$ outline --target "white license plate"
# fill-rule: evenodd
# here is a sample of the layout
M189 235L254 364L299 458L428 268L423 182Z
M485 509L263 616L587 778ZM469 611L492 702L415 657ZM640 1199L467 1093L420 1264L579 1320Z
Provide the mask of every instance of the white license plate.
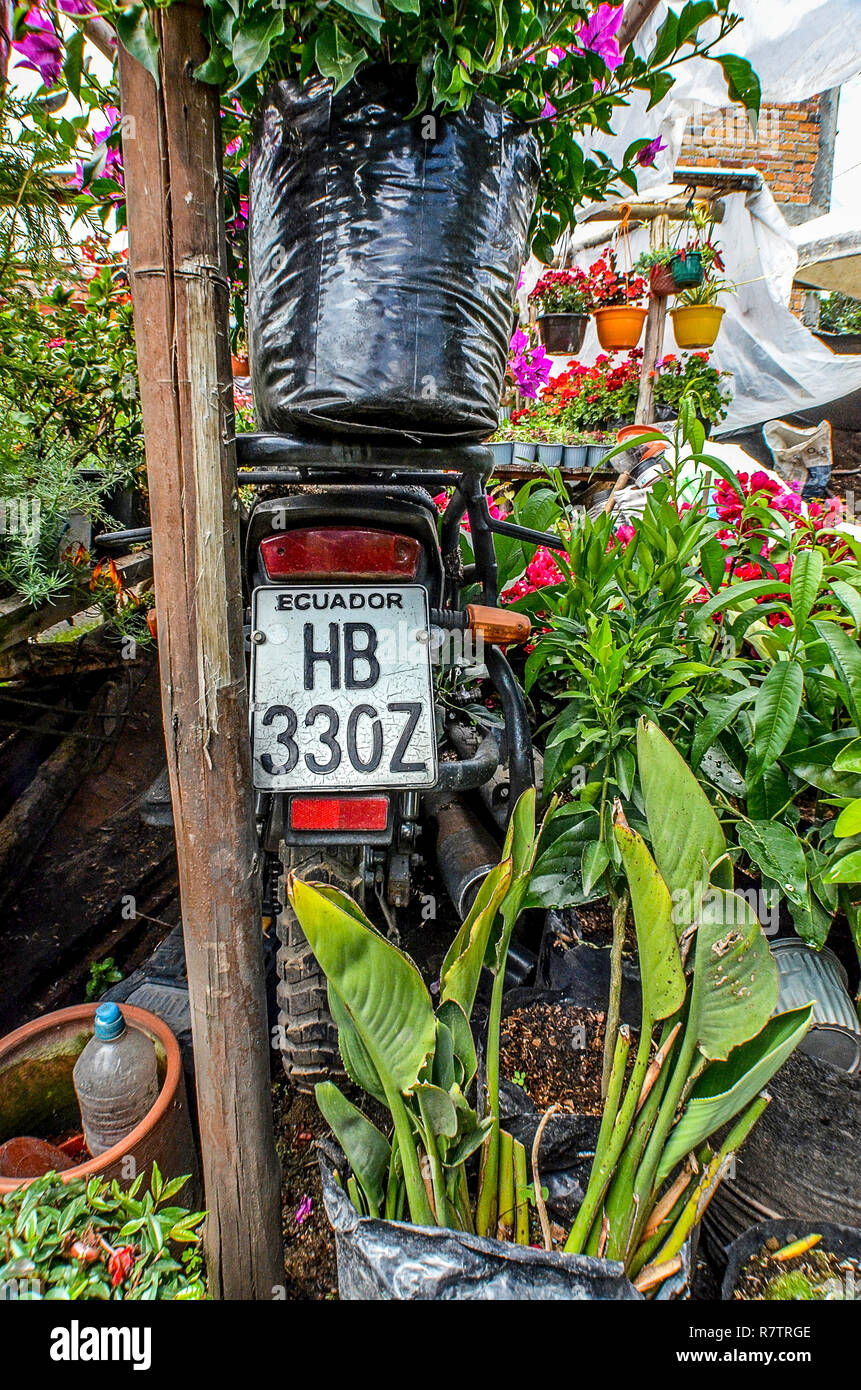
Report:
M254 788L276 791L338 790L362 788L422 788L436 784L436 750L427 594L423 586L349 585L256 588L252 601L251 732Z

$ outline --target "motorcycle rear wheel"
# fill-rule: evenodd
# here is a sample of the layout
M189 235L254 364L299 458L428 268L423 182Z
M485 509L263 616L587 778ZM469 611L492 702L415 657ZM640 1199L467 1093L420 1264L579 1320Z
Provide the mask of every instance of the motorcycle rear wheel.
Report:
M276 920L280 945L277 958L278 981L277 992L280 1048L285 1073L300 1092L310 1093L318 1082L344 1075L337 1039L337 1029L329 1012L326 979L290 906L282 882L282 900L286 905ZM305 880L329 883L347 893L362 906L365 898L361 848L354 847L336 851L329 848L289 846L282 843L279 850L285 879L290 872Z

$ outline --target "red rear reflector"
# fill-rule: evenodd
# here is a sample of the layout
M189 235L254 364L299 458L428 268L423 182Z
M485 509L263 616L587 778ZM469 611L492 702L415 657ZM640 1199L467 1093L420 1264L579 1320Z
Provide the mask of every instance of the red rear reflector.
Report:
M422 549L416 538L375 529L342 527L298 528L267 537L260 544L261 555L268 578L299 577L307 579L348 578L381 579L392 578L415 579Z
M296 831L385 831L388 821L389 798L383 796L338 798L294 796L291 801L291 828Z

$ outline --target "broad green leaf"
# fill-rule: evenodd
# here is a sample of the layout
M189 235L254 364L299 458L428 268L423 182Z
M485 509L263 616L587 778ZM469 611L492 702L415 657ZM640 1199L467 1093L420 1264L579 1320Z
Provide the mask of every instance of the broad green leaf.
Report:
M405 1092L412 1088L435 1043L435 1018L431 1000L417 967L393 945L317 887L292 877L289 884L290 903L321 967L346 1009L386 1091Z
M346 1072L350 1079L383 1105L387 1104L385 1088L345 1006L329 981L327 990L329 1009L338 1031L338 1045Z
M446 1093L462 1078L462 1068L456 1068L453 1040L451 1033L445 1023L437 1015L436 1024L436 1039L429 1079Z
M717 59L723 71L730 100L742 104L747 112L755 115L759 112L761 104L761 87L759 79L754 69L748 60L739 56L730 54L720 54Z
M846 771L861 774L861 738L855 740L843 747L834 760L833 766L835 771L840 772Z
M676 1013L683 1006L686 991L685 977L677 942L677 932L673 914L673 903L668 889L642 837L625 824L617 821L613 830L621 852L630 893L636 928L643 993L644 1010L650 1020L665 1019Z
M830 863L821 876L829 883L836 884L854 884L861 883L861 850L856 850Z
M609 864L609 854L605 843L600 840L593 840L584 846L581 859L581 875L584 894L589 895Z
M466 1131L460 1139L450 1148L446 1152L444 1160L445 1168L452 1169L457 1167L479 1148L493 1127L493 1120L489 1117L477 1123L476 1127Z
M324 24L318 31L315 48L315 56L317 67L323 76L332 80L336 93L351 80L357 69L368 57L367 50L362 47L354 47L341 31L337 24Z
M423 1120L431 1129L435 1136L452 1138L456 1135L458 1127L457 1113L453 1102L448 1093L437 1086L420 1081L413 1089L412 1093L418 1101Z
M756 866L769 878L774 880L789 900L799 906L806 906L808 899L807 872L803 846L795 833L785 825L769 821L752 821L748 823L740 823L737 828L737 836L739 843Z
M755 734L754 755L756 768L761 771L772 764L784 750L795 727L803 693L803 670L799 663L792 661L781 661L772 667L757 694L754 705Z
M459 1004L454 999L445 999L440 1005L437 1011L437 1019L447 1027L452 1037L454 1055L460 1061L464 1071L464 1089L476 1074L477 1062L474 1040L468 1018Z
M856 588L844 581L837 580L832 583L832 591L852 618L857 632L861 627L861 596Z
M837 671L846 689L846 702L853 720L857 727L861 727L861 649L857 640L835 623L823 620L814 622L814 627L826 643Z
M812 611L817 598L822 578L823 566L823 556L821 551L817 549L800 550L795 557L790 577L790 590L793 621L798 632L802 632Z
M855 799L842 810L836 821L833 831L834 836L838 838L846 837L861 833L861 799Z
M250 77L262 69L268 58L272 40L284 32L284 10L275 7L270 13L251 20L244 20L242 24L234 27L232 42L232 58L237 75L235 87L239 87Z
M723 583L726 575L726 553L721 543L717 538L713 537L704 544L700 552L700 566L712 593L716 593Z
M757 692L755 687L747 686L740 691L713 699L705 702L707 710L705 718L698 723L691 753L691 762L694 768L699 767L703 757L726 727L732 722L739 711L755 699Z
M330 1081L315 1085L315 1097L321 1112L334 1133L370 1205L372 1216L377 1216L384 1205L384 1183L391 1158L391 1148L387 1139L377 1127L342 1094L338 1087Z
M673 898L679 892L693 894L696 884L703 881L703 857L710 867L726 853L726 841L720 823L699 784L683 758L656 725L641 719L637 731L638 763L650 837L656 864ZM714 881L723 886L732 887L732 867L725 858L714 872Z
M760 924L749 905L740 896L711 887L704 895L696 938L695 964L688 1025L701 1053L710 1060L725 1059L731 1050L757 1034L773 1013L778 996L778 972Z
M766 596L788 595L788 585L779 580L761 579L734 584L722 590L704 605L696 605L690 612L690 623L699 626L716 613L733 607L745 607L754 600Z
M671 1132L661 1158L657 1179L659 1185L681 1160L724 1126L756 1096L782 1066L808 1030L812 1013L812 1006L780 1014L769 1020L754 1038L734 1050L726 1060L715 1062L702 1073L679 1120Z
M470 912L461 927L443 963L441 974L441 994L443 1000L451 999L460 1005L467 1017L471 1015L480 976L499 909L511 882L512 862L509 858L498 865L485 878Z
M159 66L159 44L149 14L144 5L138 4L128 7L115 15L115 24L120 41L129 53L143 65L153 78L157 87L160 83Z
M376 0L335 0L336 5L353 16L356 23L378 41L383 21L383 16Z

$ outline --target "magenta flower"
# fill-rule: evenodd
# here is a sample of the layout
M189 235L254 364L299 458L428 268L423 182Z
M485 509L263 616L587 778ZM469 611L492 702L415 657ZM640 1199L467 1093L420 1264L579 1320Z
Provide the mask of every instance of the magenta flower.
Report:
M527 334L518 327L510 341L510 353L508 361L508 367L520 393L525 396L533 399L537 398L538 389L547 383L552 369L552 362L546 353L543 344L531 347Z
M59 9L63 12L69 15L78 16L89 14L93 12L94 6L87 0L57 0Z
M623 17L623 6L601 3L590 19L578 33L579 46L584 50L588 50L595 53L600 57L611 72L621 65L623 58L616 36Z
M313 1206L312 1200L307 1194L303 1194L303 1197L295 1213L295 1222L300 1227L311 1214Z
M62 337L53 337L47 343L47 348L52 350L60 348L64 346L66 342L66 339Z
M18 66L38 72L44 85L51 88L59 79L62 68L62 47L60 39L50 20L37 8L33 8L27 14L25 23L26 31L24 38L13 40L13 47L28 60Z
M639 150L635 157L637 163L644 167L654 167L658 155L668 148L659 135L658 135Z
M540 114L540 119L552 119L556 114L556 107L550 102L549 98L545 98L545 102Z

